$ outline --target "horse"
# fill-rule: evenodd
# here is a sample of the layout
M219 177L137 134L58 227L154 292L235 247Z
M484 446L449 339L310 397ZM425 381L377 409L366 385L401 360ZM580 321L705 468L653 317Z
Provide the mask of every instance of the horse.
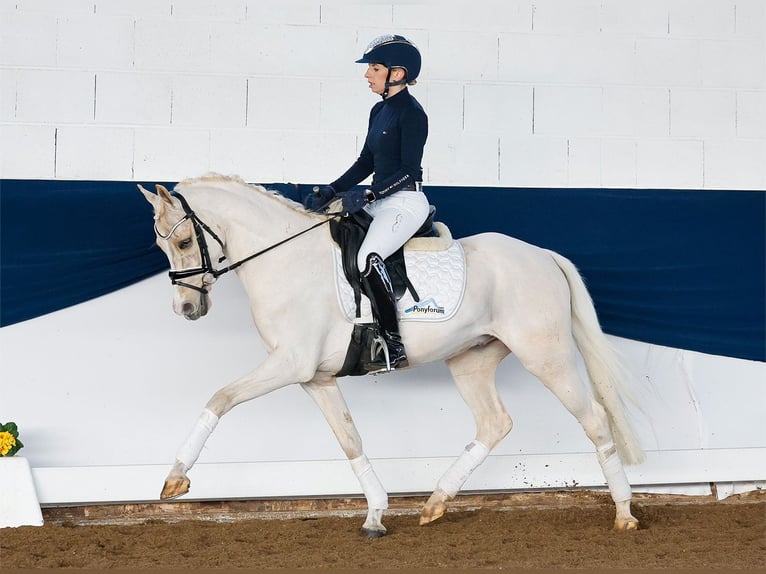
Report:
M363 449L362 440L337 383L355 323L340 311L333 268L336 245L326 224L332 216L308 211L300 204L276 192L232 176L209 174L179 182L172 193L158 183L155 193L137 185L153 208L156 243L170 261L174 313L195 321L210 311L212 285L221 274L234 269L247 294L253 321L268 354L254 370L214 392L179 451L159 497L165 501L189 492L188 474L219 419L237 405L292 384L299 384L319 407L359 480L367 505L367 514L360 533L374 539L387 534L382 519L389 497ZM464 253L466 279L464 296L455 314L442 322L401 322L401 332L411 368L444 360L457 387L475 420L475 436L440 478L421 511L419 524L429 524L442 517L466 480L514 425L497 392L495 374L500 362L511 353L558 398L580 424L593 445L616 510L614 528L620 531L636 530L640 523L631 513L631 489L623 466L643 462L644 454L627 414L632 392L621 360L600 327L594 304L575 265L560 254L493 231L457 239ZM586 378L577 371L578 352L585 362ZM218 267L225 259L232 263L227 267Z

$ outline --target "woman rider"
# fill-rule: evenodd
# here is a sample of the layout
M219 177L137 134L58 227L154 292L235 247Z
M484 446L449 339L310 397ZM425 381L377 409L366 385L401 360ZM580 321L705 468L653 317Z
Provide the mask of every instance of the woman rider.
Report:
M385 35L374 39L357 62L369 65L365 74L371 91L383 97L371 110L365 143L358 159L344 174L330 184L318 187L307 203L309 208L320 208L336 197L341 198L344 212L349 214L364 210L373 218L366 236L358 252L357 261L363 287L371 302L372 311L388 349L388 364L385 355L376 357L368 367L372 370L407 366L407 359L398 328L396 301L384 260L400 248L422 225L429 213L429 203L422 189L422 158L428 130L427 116L422 107L409 92L407 85L414 85L421 69L421 56L415 45L401 35ZM372 184L366 189L351 189L372 174Z

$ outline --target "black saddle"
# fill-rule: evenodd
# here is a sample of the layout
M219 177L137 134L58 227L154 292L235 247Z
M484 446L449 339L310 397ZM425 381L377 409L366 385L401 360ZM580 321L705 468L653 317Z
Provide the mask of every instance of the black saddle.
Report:
M349 216L333 219L330 223L331 235L341 249L344 274L349 283L353 287L356 307L356 316L360 317L361 287L357 262L357 254L373 219L368 213L363 210ZM385 260L386 265L394 290L397 301L409 290L414 300L419 303L419 297L407 276L403 247L401 247ZM435 207L431 205L427 219L412 237L438 237L439 233L434 224Z

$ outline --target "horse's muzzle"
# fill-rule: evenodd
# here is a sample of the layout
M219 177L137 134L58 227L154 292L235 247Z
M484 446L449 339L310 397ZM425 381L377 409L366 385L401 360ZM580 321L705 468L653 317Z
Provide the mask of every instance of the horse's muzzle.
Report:
M209 298L207 294L200 293L197 302L186 300L181 304L180 313L186 320L196 320L206 315L210 307Z

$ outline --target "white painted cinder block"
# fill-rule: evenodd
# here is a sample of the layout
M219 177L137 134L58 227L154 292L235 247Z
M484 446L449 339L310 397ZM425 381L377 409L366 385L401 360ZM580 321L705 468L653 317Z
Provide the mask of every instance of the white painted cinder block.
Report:
M601 142L598 138L581 137L569 138L568 146L567 183L568 187L601 187Z
M61 126L57 133L56 177L67 179L128 180L133 179L133 128L96 127L86 126Z
M237 175L248 181L261 183L268 182L280 182L285 180L284 166L284 142L283 133L276 131L265 131L253 129L212 129L211 134L210 170L227 175Z
M571 0L567 2L560 2L556 0L535 0L533 9L534 19L534 31L545 34L597 34L600 30L601 1L597 0Z
M393 3L373 3L317 2L311 9L310 15L321 19L321 23L326 26L336 27L355 26L362 26L374 23L384 26L389 26L392 22L394 7Z
M413 89L412 93L423 106L429 118L429 139L436 136L448 138L459 135L465 128L465 87L459 82L428 82L427 85L418 84L417 89Z
M658 140L643 139L638 141L636 162L637 168L637 185L642 188L658 188L700 189L703 185L703 149L702 142L698 140Z
M500 142L500 185L507 186L538 187L566 187L568 177L567 138L559 137L534 135L526 137L501 137Z
M700 46L698 41L691 39L640 38L635 41L636 59L636 80L640 85L655 86L699 86L701 82Z
M608 86L603 88L603 112L602 130L605 135L616 136L646 136L650 137L667 136L669 132L669 89L661 87Z
M50 179L55 176L55 145L56 129L51 126L17 124L13 125L0 125L0 178L13 178L24 179L45 178Z
M119 0L92 0L91 3L95 8L95 13L104 16L127 16L137 19L142 19L160 17L167 17L171 16L171 6L175 0L132 0L129 2L123 2Z
M202 22L220 20L244 20L247 15L248 4L247 0L184 0L182 1L176 1L171 3L171 13L174 18L182 19L197 20Z
M763 35L759 40L738 40L734 41L714 40L705 40L700 42L700 60L702 85L706 87L717 87L763 89L766 84L766 46Z
M488 2L452 2L440 3L406 2L393 5L393 28L397 30L403 28L419 28L449 30L457 32L467 31L500 32L520 32L527 33L532 31L532 18L533 4L525 0L506 0L499 2L493 0ZM461 43L458 35L456 42Z
M95 83L95 73L86 71L42 70L25 69L18 72L17 82L16 119L21 122L70 123L92 122L94 117Z
M704 171L705 187L721 189L766 190L766 140L758 140L716 139L704 143Z
M211 25L205 21L165 18L167 19L137 20L135 24L135 43L134 66L135 70L153 70L172 71L173 73L211 71L210 58L210 33Z
M57 24L56 17L44 14L4 13L0 19L0 65L27 66L33 67L42 66L52 67L56 65L56 46Z
M472 132L486 132L498 134L513 135L532 134L532 93L533 89L529 86L519 86L504 84L468 84L465 88L465 130Z
M247 126L259 129L299 130L306 131L319 129L319 97L320 81L306 78L250 78L248 82L248 99Z
M350 167L357 158L356 139L344 134L319 132L313 133L285 132L282 137L284 162L283 169L285 181L296 183L328 183L338 177Z
M498 78L505 81L564 84L632 84L635 80L635 48L633 39L607 36L514 35L501 34L499 40L499 59Z
M670 132L671 136L721 137L728 138L735 135L736 127L736 95L734 91L714 90L699 90L679 88L671 90L670 105Z
M96 119L98 123L120 124L137 126L146 125L168 125L171 120L171 107L173 76L162 74L123 72L100 72L96 79Z
M135 131L134 174L135 179L179 180L209 171L210 147L210 135L208 130L185 128L137 128Z
M737 109L736 114L737 126L736 130L737 136L764 139L766 136L766 90L760 91L742 91L737 93Z
M580 86L575 87L563 86L539 86L534 89L534 133L542 135L583 136L603 133L602 103L602 88L598 87Z
M381 99L369 90L366 82L362 77L351 80L330 80L321 82L319 92L320 99L319 120L321 130L350 132L364 135L367 129L370 110ZM422 87L419 85L410 92L423 104L419 97ZM307 99L313 99L313 94L303 92L302 96Z
M731 0L708 0L701 2L694 0L673 0L668 4L669 16L669 34L674 37L698 37L727 36L735 33L735 23L736 3Z
M109 69L126 70L131 68L133 63L133 32L134 22L132 18L124 17L106 17L96 14L90 14L85 16L62 18L58 20L57 53L57 65L66 68L95 69Z
M635 188L637 184L636 168L637 150L636 142L632 140L605 138L601 142L601 176L600 180L603 187L610 188Z
M445 137L437 133L429 138L423 164L427 177L427 181L435 185L490 186L501 184L498 172L498 137L490 134L475 134L463 133Z
M606 34L647 36L654 37L666 35L668 30L668 4L666 0L644 0L640 2L626 2L622 0L603 0L602 5L601 22L601 32Z
M13 69L6 69L0 68L0 121L13 121L16 113L16 82L17 70Z
M458 77L465 81L479 80L490 81L497 79L498 43L496 36L480 32L467 31L457 35L453 32L447 31L430 31L429 36L429 54L431 58L425 62L428 79L447 80ZM465 48L470 45L470 49Z
M323 7L320 2L308 0L302 0L287 2L265 2L261 0L248 0L246 7L248 20L263 24L309 25L322 23L321 16Z
M763 39L766 28L766 4L761 0L737 0L735 4L735 24L737 37L744 38L759 38Z
M94 0L67 0L67 2L62 2L59 0L16 0L15 2L17 9L20 13L35 13L61 15L84 14L88 14L94 11Z
M244 127L246 122L247 102L247 82L244 77L199 75L177 75L173 77L171 121L173 125L215 127Z

